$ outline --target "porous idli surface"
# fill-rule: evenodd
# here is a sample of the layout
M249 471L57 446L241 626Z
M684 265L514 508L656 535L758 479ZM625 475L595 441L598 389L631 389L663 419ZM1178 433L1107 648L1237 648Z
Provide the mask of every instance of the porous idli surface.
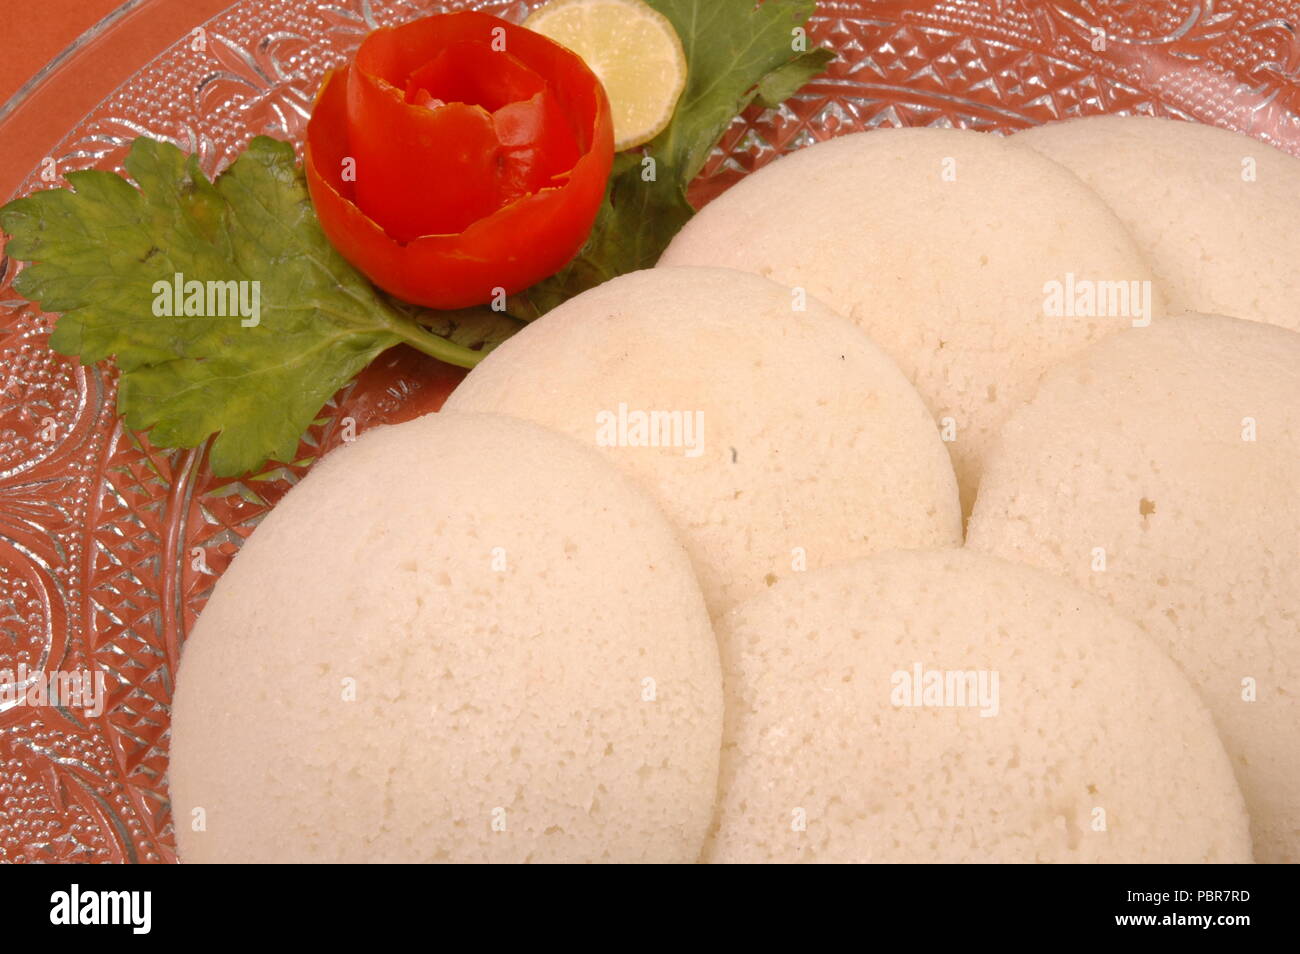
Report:
M852 134L794 152L745 178L687 222L662 256L662 266L731 266L801 288L855 321L897 362L922 395L948 441L965 506L972 502L985 454L1007 413L1029 397L1042 371L1107 333L1146 319L1138 311L1162 312L1159 289L1151 284L1151 301L1146 304L1141 283L1125 314L1078 314L1082 312L1124 311L1118 284L1113 310L1108 292L1087 305L1087 283L1149 282L1152 275L1136 245L1110 209L1069 170L994 135L963 130L914 128ZM1063 315L1066 297L1082 306Z
M184 862L692 862L697 858L713 804L721 720L721 688L716 645L687 556L655 504L594 452L531 424L492 416L441 413L366 434L310 471L257 528L219 583L184 647L173 711L170 783L180 856Z
M670 517L690 553L711 612L718 613L794 572L892 548L960 546L961 520L954 476L939 434L918 395L893 362L852 324L814 300L798 301L786 287L733 269L650 269L617 278L570 300L503 344L474 369L447 401L447 408L516 415L564 432L596 448L649 491ZM629 415L668 412L692 427L694 441L674 440L668 428L658 447L614 422L624 408Z
M1048 375L1034 400L1009 420L1000 448L992 455L970 523L968 546L1054 571L1085 587L1134 620L1175 658L1198 688L1215 716L1251 813L1256 860L1300 862L1300 501L1300 335L1276 327L1217 316L1187 316L1112 336Z
M1300 248L1300 160L1249 136L1199 123L1151 117L1098 116L1057 122L1019 132L1009 142L1029 147L1071 169L1105 200L1137 240L1161 283L1170 313L1189 310L1230 315L1300 330L1300 270L1295 251Z
M785 582L734 609L718 626L727 695L718 812L703 858L711 862L834 862L951 863L982 862L1249 862L1249 830L1239 790L1207 709L1167 654L1093 596L1043 572L963 550L893 553L809 573Z

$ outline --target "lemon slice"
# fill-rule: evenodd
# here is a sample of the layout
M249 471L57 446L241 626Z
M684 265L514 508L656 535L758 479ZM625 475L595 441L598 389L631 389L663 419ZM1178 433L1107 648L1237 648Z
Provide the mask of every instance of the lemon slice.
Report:
M611 104L616 150L624 150L648 141L667 126L686 83L687 66L681 41L669 20L640 0L553 0L529 15L523 26L549 38L578 54L603 84Z

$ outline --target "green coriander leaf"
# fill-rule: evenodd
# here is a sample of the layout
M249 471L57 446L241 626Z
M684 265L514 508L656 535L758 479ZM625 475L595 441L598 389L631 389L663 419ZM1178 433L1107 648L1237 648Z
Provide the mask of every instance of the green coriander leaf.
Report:
M687 83L670 125L650 144L648 151L676 170L687 183L701 171L711 151L736 115L745 109L766 77L807 56L795 48L794 29L803 27L816 8L815 0L768 0L756 6L751 0L646 0L669 19L681 38L688 65Z
M121 374L117 405L130 428L147 431L158 446L193 447L215 434L209 465L219 477L251 472L268 459L292 461L300 438L329 398L381 352L403 341L452 364L472 366L484 353L473 349L501 332L464 322L453 329L468 346L436 335L397 310L334 250L319 227L290 144L259 136L223 174L209 182L194 160L173 146L147 138L136 139L124 165L135 185L105 170L69 173L70 188L38 192L0 208L0 227L11 236L7 250L12 257L31 262L16 278L15 289L47 311L61 313L50 341L53 349L89 364L114 354Z
M616 155L608 189L591 234L577 256L559 272L510 299L508 311L526 321L533 320L577 294L624 273L653 266L671 238L693 214L682 183L676 175L660 176L658 167L643 165L643 155L629 152Z
M574 295L619 275L655 265L666 246L694 212L687 199L687 189L736 115L756 99L771 107L786 99L834 58L831 50L797 50L793 30L804 25L815 9L815 0L767 0L755 8L753 0L646 0L671 21L683 44L688 68L686 85L669 125L641 150L617 154L604 202L585 246L564 269L512 298L508 310L521 319L531 321Z
M831 50L820 48L803 54L766 75L758 84L755 98L764 108L774 108L792 96L813 78L825 71L830 62L836 60L836 54Z
M483 306L451 310L435 310L404 302L386 295L389 304L403 315L439 337L475 351L479 356L484 356L523 327L525 323L506 312Z

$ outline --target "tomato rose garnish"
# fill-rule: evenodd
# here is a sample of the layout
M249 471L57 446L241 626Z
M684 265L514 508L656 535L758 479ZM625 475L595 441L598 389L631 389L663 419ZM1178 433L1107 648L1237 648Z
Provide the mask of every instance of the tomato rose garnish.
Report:
M434 15L368 35L351 63L326 76L308 124L305 164L310 193L322 228L338 251L379 286L405 301L436 308L464 307L490 301L499 287L512 295L557 271L577 253L592 228L613 162L613 134L609 104L600 82L578 56L537 33L480 12Z

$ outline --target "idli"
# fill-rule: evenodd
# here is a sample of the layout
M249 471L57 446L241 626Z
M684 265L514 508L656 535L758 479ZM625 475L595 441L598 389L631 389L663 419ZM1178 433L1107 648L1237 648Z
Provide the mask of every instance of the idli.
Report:
M691 556L711 612L717 614L791 573L891 548L957 546L962 540L955 478L940 438L916 392L893 363L853 325L814 300L802 301L775 283L738 271L711 269L654 269L623 276L571 299L494 350L451 395L447 408L516 415L564 432L596 448L648 490L671 518Z
M888 554L795 577L733 610L719 625L726 699L719 807L703 859L712 862L866 862L889 863L1048 862L1249 862L1251 845L1241 796L1207 710L1172 661L1135 628L1087 594L1042 572L964 550Z
M1052 123L1017 133L1010 142L1027 146L1071 169L1106 201L1140 244L1163 288L1169 310L1220 313L1300 330L1300 268L1295 257L1300 245L1300 160L1253 138L1200 123L1145 117L1099 116Z
M698 856L713 805L721 721L721 688L716 645L688 557L652 501L592 451L528 423L485 415L437 414L366 434L313 468L259 526L220 581L185 646L173 710L170 782L180 856L185 862L693 862Z
M1097 593L1164 645L1201 691L1221 730L1251 814L1256 860L1300 862L1300 500L1300 335L1264 324L1214 316L1187 316L1112 336L1048 375L1033 402L1011 418L987 469L969 528L969 546L1054 571Z
M1004 138L965 130L916 128L852 134L800 150L748 176L689 221L664 253L660 265L726 266L753 272L802 289L854 320L893 358L920 391L949 445L966 509L974 498L984 455L1009 411L1030 397L1041 372L1111 330L1149 322L1163 307L1139 249L1112 212L1070 172L1028 150L1007 145Z

